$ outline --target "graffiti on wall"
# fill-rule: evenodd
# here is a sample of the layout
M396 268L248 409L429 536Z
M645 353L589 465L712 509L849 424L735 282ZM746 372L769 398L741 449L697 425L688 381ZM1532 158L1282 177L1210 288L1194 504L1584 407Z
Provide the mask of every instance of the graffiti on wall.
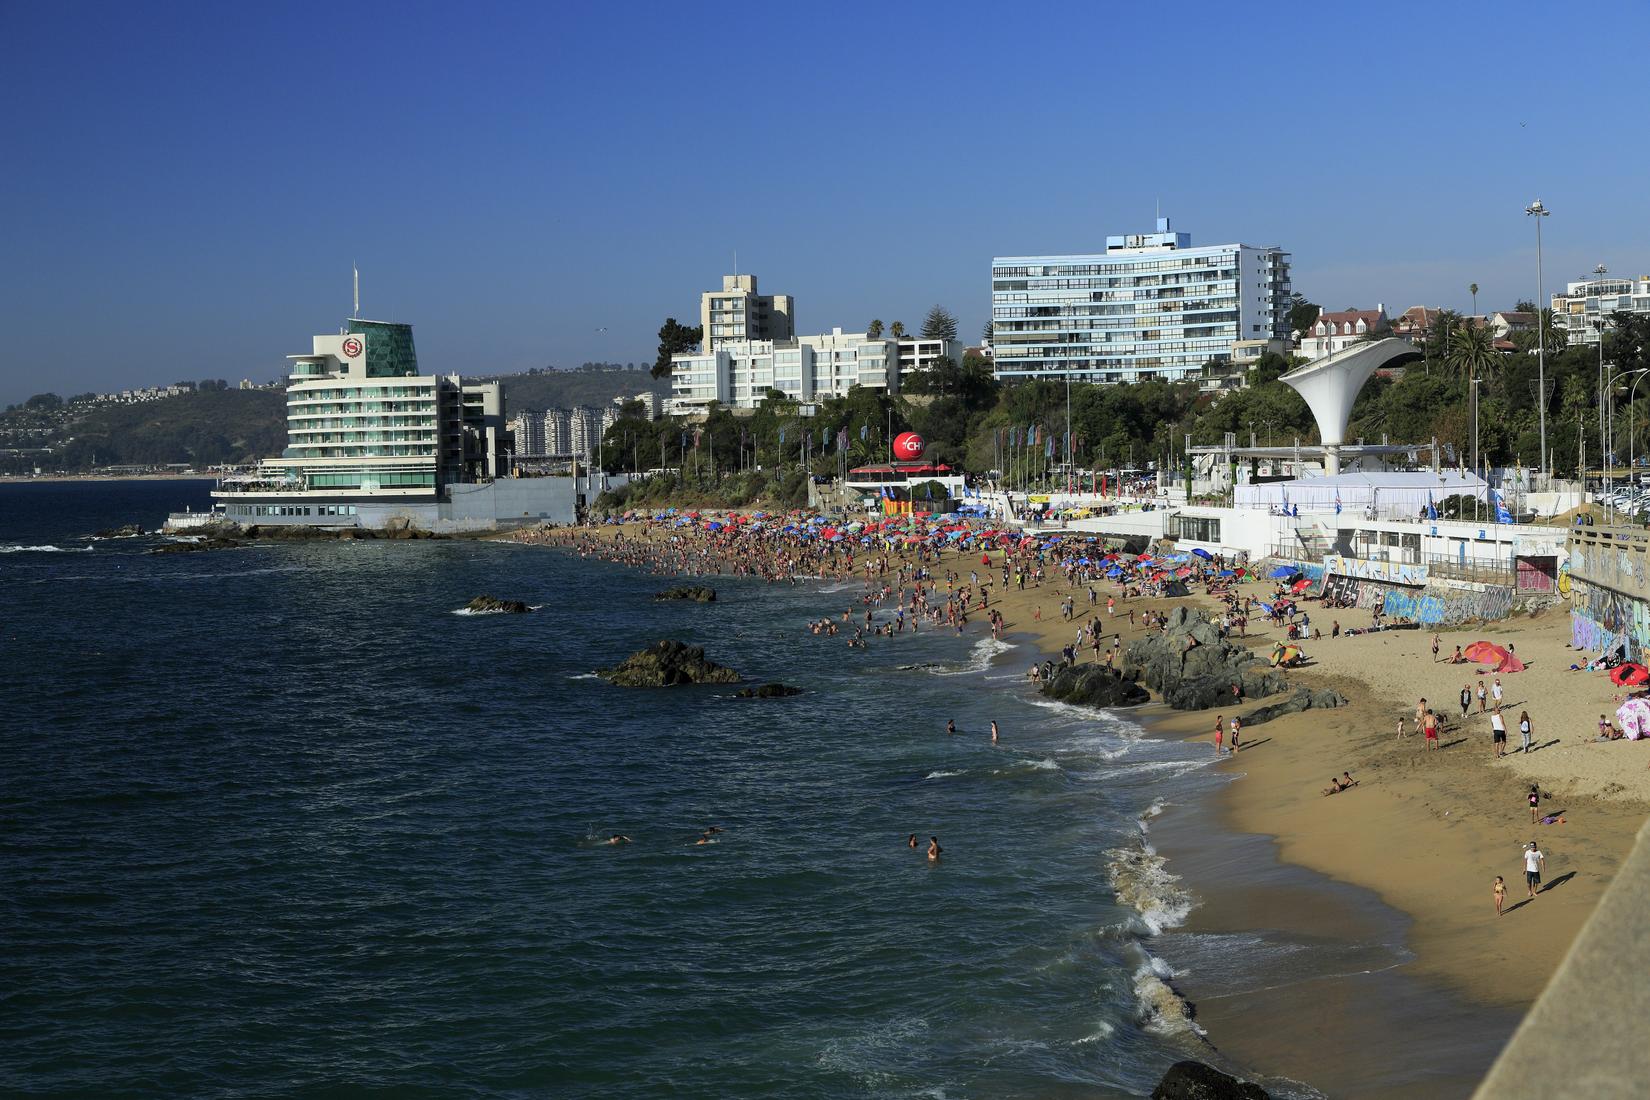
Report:
M1424 586L1428 579L1428 570L1426 565L1346 557L1332 554L1326 559L1325 568L1328 573L1355 577L1380 583L1416 586Z
M1358 607L1360 584L1359 578L1342 575L1329 575L1326 579L1322 595L1326 602L1344 603Z
M1468 589L1431 586L1424 589L1386 587L1382 597L1383 614L1391 618L1404 618L1427 625L1439 625L1476 619L1491 620L1506 618L1511 612L1515 594L1511 587L1487 585Z
M1650 601L1626 595L1609 588L1576 580L1572 592L1572 645L1593 652L1603 652L1625 640L1633 657L1650 648Z

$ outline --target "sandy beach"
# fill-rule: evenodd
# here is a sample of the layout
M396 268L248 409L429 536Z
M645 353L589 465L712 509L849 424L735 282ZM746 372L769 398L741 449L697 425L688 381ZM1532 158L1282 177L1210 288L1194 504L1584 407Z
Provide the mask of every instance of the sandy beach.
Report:
M1407 939L1413 973L1498 1011L1521 1012L1538 996L1623 859L1650 807L1650 742L1591 743L1600 712L1613 715L1617 690L1602 673L1572 672L1565 609L1442 634L1439 662L1430 655L1431 631L1404 629L1330 639L1330 621L1339 616L1343 627L1369 626L1369 612L1325 610L1302 603L1324 638L1303 644L1311 664L1289 672L1291 681L1340 690L1350 705L1292 715L1246 730L1244 751L1217 766L1237 774L1218 801L1224 828L1271 837L1281 859L1367 891L1413 919ZM1039 587L990 593L1009 630L1051 654L1074 639L1078 625L1094 615L1125 642L1144 631L1139 612L1188 603L1213 609L1216 601L1201 595L1176 600L1118 599L1114 616L1104 607L1115 586L1100 587L1097 607L1055 575ZM1459 719L1461 686L1495 682L1485 667L1447 663L1453 648L1481 638L1514 645L1528 669L1501 677L1511 750L1519 747L1518 715L1529 711L1535 752L1494 757L1487 714ZM1286 1028L1233 1026L1216 1008L1200 1017L1215 1044L1241 1063L1269 1073L1301 1077L1309 1062L1300 1034ZM1214 712L1172 712L1154 703L1133 713L1158 736L1209 739ZM1437 752L1413 728L1416 703L1424 695L1448 721ZM1528 900L1521 849L1533 838L1546 856L1543 893ZM1249 643L1265 654L1281 632L1251 617ZM1532 782L1540 788L1542 816L1562 814L1562 824L1531 824L1528 796ZM1491 888L1498 874L1507 882L1504 916L1495 913ZM1327 798L1322 790L1344 771L1359 785ZM966 576L978 553L943 562ZM1063 622L1059 604L1074 593L1077 619ZM1269 597L1271 584L1253 581L1239 594ZM1226 916L1195 910L1190 920L1230 923ZM1259 901L1249 919L1268 920ZM1406 718L1402 741L1395 735L1399 717ZM1319 1010L1303 1002L1302 1019ZM604 539L622 528L599 528Z

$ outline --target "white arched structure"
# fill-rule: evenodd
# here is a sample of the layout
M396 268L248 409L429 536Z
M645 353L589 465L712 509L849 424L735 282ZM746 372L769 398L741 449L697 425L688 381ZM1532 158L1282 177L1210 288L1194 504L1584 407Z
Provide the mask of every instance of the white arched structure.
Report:
M1279 380L1297 390L1308 404L1318 425L1324 453L1326 475L1340 473L1340 446L1345 443L1344 434L1356 396L1373 372L1399 356L1413 352L1413 348L1403 340L1392 337L1355 345L1311 362L1282 375Z

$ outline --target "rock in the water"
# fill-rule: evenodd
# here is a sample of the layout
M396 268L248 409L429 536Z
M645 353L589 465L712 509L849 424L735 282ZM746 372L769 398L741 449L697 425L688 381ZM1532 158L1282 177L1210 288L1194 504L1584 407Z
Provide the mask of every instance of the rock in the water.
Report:
M1124 651L1122 666L1126 677L1140 679L1161 695L1165 703L1176 710L1204 709L1231 702L1235 684L1246 698L1264 697L1288 689L1288 680L1282 673L1266 665L1247 646L1220 637L1217 627L1203 614L1181 606L1169 612L1164 630L1133 640Z
M245 542L235 539L216 537L204 537L193 541L168 542L152 548L149 553L159 554L183 553L238 548L246 546Z
M677 641L665 640L633 655L614 668L598 670L598 674L616 685L635 687L660 687L686 684L735 683L742 679L737 671L707 661L702 647L690 646Z
M716 598L716 593L714 589L706 586L677 586L656 593L654 599L659 600L687 600L704 603L714 602Z
M1051 675L1043 684L1040 693L1062 702L1097 707L1117 707L1137 705L1149 701L1149 694L1136 683L1126 678L1120 672L1098 665L1078 666L1056 666Z
M1151 1095L1153 1100L1270 1100L1268 1093L1258 1085L1238 1079L1201 1062L1186 1060L1172 1065Z
M497 613L507 613L516 614L529 612L531 608L524 601L514 600L498 599L489 595L480 595L469 601L464 610L474 614Z
M1276 718L1310 709L1334 708L1346 705L1349 700L1332 689L1314 691L1302 686L1286 699L1258 708L1241 718L1245 727L1261 724Z
M142 536L145 532L139 524L128 524L115 528L101 530L95 533L91 537L97 539L109 539Z
M739 698L775 698L792 696L802 694L802 689L776 682L771 682L752 688L745 688L734 694Z

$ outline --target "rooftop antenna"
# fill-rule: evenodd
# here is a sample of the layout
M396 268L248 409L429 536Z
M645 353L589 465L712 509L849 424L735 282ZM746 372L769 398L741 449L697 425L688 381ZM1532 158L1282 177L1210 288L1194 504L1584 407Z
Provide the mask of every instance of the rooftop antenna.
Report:
M733 253L733 273L736 277L738 274L738 268L737 249L735 249Z
M354 261L352 262L354 297L354 311L352 316L356 317L360 317L360 303L359 270Z

